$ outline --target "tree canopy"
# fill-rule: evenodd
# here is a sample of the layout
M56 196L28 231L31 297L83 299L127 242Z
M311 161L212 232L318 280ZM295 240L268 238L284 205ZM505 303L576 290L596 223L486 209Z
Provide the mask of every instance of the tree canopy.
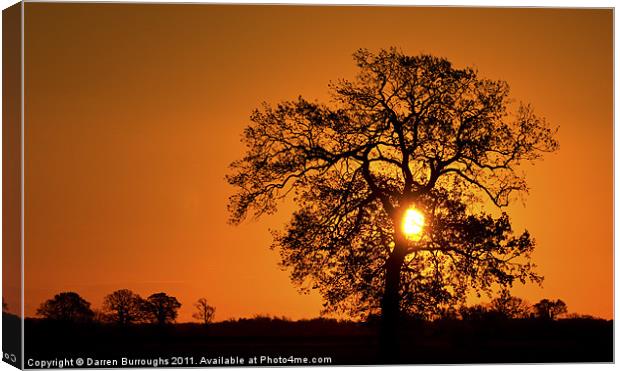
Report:
M92 320L94 316L94 312L90 309L90 304L78 294L74 292L63 292L54 296L54 298L48 300L41 304L37 310L37 314L47 319L73 323L79 323L88 322Z
M506 318L528 318L530 315L531 309L530 305L526 303L523 299L510 295L507 290L502 290L501 295L493 299L490 304L492 310Z
M560 299L554 300L547 299L543 299L534 305L535 314L537 318L548 320L554 320L559 316L567 313L568 308L564 301Z
M175 297L167 295L168 294L162 292L160 293L156 293L149 296L144 303L144 307L143 309L147 317L153 322L162 325L175 321L178 315L178 310L181 306L181 304Z
M495 216L480 207L489 201L500 209L528 190L525 177L518 167L524 162L539 160L543 154L558 149L553 129L527 105L517 105L510 102L508 83L483 78L472 68L456 68L448 60L429 55L409 56L393 49L373 53L362 49L353 54L359 72L354 80L340 80L330 85L331 103L323 104L302 98L273 105L266 103L251 114L251 122L242 135L247 149L242 158L232 163L227 181L238 190L230 199L231 223L239 223L249 214L258 217L276 212L280 201L286 198L293 200L296 208L288 225L282 231L275 231L273 247L280 251L282 266L290 269L292 280L304 290L318 289L323 297L326 312L344 311L356 316L401 311L429 316L463 301L468 291L490 292L494 285L509 287L515 280L541 282L529 258L535 244L528 232L513 233L509 217L505 212ZM423 235L414 240L406 238L401 229L402 217L411 206L421 211L425 218Z
M145 305L144 300L139 295L128 289L119 289L107 295L104 299L102 308L112 321L124 326L133 323L142 321L145 317L144 309Z

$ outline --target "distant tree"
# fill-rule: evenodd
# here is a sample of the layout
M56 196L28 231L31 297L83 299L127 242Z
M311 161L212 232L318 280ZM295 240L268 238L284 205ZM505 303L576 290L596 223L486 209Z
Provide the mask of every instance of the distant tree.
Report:
M2 297L2 312L4 313L8 312L8 305L4 297Z
M503 290L499 297L493 299L490 304L490 309L494 311L507 318L527 318L530 313L530 307L523 299L510 295L509 291Z
M459 313L462 319L468 321L478 321L490 318L491 311L488 305L480 304L475 304L470 306L461 306L459 309Z
M147 319L154 323L162 325L173 322L176 320L178 314L178 310L181 306L177 299L162 292L151 295L147 298L143 305L143 310Z
M243 157L231 164L232 172L226 180L238 190L229 201L232 223L239 223L250 213L256 217L276 212L282 199L293 198L296 209L287 227L274 235L274 247L279 249L283 266L290 269L292 280L303 290L318 289L323 298L325 312L345 312L361 319L380 312L386 328L394 329L400 313L432 315L461 302L471 292L490 292L496 283L506 288L516 281L541 281L529 260L535 245L528 232L514 233L506 213L496 218L472 206L489 201L498 207L506 207L516 195L527 193L527 183L519 164L535 161L558 148L554 130L527 105L512 105L507 83L483 78L472 68L456 68L448 60L428 55L410 56L391 48L375 53L361 49L353 55L360 72L354 80L341 80L331 86L332 104L322 104L301 98L273 105L265 104L253 113L243 138L247 149ZM413 206L425 216L416 235L403 225Z
M142 321L144 318L144 299L130 290L126 289L122 289L113 292L105 297L102 305L103 312L109 316L111 321L123 326L133 323Z
M567 306L561 299L555 300L543 299L534 305L535 315L537 318L549 320L554 320L559 316L563 314L567 313Z
M258 314L254 314L250 320L259 321L263 321L272 322L277 321L286 322L290 322L291 320L290 318L283 315L281 316L266 314L256 313Z
M215 312L216 308L209 305L206 298L200 298L194 305L197 311L193 314L193 318L198 320L205 325L211 324L215 316Z
M600 320L602 319L595 316L587 314L572 313L564 315L564 318L569 319L588 320Z
M458 319L458 311L453 307L449 307L444 309L443 309L437 317L436 319L447 320L454 320Z
M78 294L74 292L65 292L55 295L54 297L41 304L37 311L37 315L41 316L47 319L75 323L81 323L93 321L94 313L91 309L89 303Z
M116 323L116 322L115 318L108 313L102 310L98 309L94 309L93 312L93 321L99 323Z

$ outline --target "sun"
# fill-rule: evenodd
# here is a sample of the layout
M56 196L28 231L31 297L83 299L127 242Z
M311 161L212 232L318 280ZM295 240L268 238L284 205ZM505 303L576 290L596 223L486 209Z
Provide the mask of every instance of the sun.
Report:
M406 210L403 219L402 226L402 230L405 235L408 239L418 241L421 237L422 233L425 223L425 219L423 213L419 211L419 210L412 206Z

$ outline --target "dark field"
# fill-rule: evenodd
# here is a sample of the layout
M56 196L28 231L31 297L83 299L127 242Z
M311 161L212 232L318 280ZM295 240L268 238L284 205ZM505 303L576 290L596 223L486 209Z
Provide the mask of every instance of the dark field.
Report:
M420 364L484 363L606 362L613 362L613 321L590 319L569 319L554 321L544 321L531 319L474 321L448 320L432 322L409 322L401 326L398 347L391 359L385 360L379 357L378 325L328 320L290 321L259 318L255 319L216 323L206 327L196 324L178 324L165 327L153 325L138 325L126 328L103 324L71 325L35 320L26 320L26 360L49 360L57 358L86 358L118 360L120 368L121 357L149 359L162 357L173 364L160 362L159 366L221 366L226 357L244 358L244 366L254 357L264 366L301 364L303 358L308 358L308 364L312 364L312 357L329 357L329 360L321 359L323 363L343 365L395 363ZM261 356L271 356L272 362L260 361ZM279 357L286 358L286 364L281 360L275 361ZM169 357L184 357L173 360Z
M2 342L3 360L8 363L14 366L17 366L21 364L21 322L20 318L14 315L3 312L2 319Z

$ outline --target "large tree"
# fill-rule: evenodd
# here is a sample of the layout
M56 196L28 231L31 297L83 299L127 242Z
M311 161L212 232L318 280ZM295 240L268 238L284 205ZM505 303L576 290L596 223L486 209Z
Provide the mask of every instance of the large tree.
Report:
M390 49L374 53L361 49L353 55L359 71L354 81L340 80L330 86L332 101L326 105L301 98L272 105L266 103L254 112L242 138L247 148L244 157L232 163L227 181L238 189L229 202L232 223L240 223L249 213L257 217L276 212L280 201L288 197L296 208L285 230L274 232L274 247L280 251L283 266L290 269L292 280L304 290L318 289L324 299L325 312L344 311L360 317L381 313L386 324L393 325L402 312L428 317L462 302L469 291L490 293L493 287L509 287L517 280L539 282L542 278L534 272L530 257L535 244L528 232L513 234L508 214L499 211L516 197L527 191L526 181L518 165L540 159L544 153L554 151L558 146L553 129L528 106L510 103L508 83L483 78L472 68L457 68L445 59L428 55L412 56ZM496 205L498 210L483 211L488 204Z

